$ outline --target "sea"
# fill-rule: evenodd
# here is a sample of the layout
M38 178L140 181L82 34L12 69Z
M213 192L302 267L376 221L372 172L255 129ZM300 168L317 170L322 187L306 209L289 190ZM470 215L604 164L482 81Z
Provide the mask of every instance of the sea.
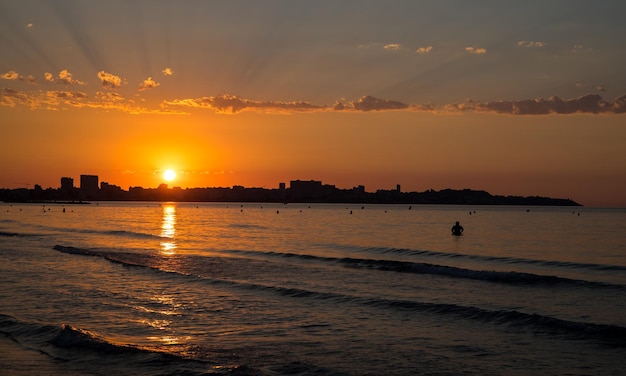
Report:
M571 207L222 203L93 202L85 205L0 203L0 375L515 375L625 375L626 367L626 209ZM450 229L457 220L464 228L463 237L452 236Z

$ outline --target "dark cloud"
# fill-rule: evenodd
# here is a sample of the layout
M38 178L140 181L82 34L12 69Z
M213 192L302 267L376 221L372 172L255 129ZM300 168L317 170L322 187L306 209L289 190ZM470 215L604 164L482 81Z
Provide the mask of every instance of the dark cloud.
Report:
M556 96L546 99L542 98L526 100L512 101L470 102L465 104L462 110L468 110L492 112L507 114L522 115L568 114L581 113L589 113L593 114L608 113L624 113L625 101L625 96L620 97L612 101L605 101L599 94L588 94L577 98L564 100Z
M410 106L402 102L385 99L381 99L370 96L364 96L356 101L351 101L346 103L342 102L335 102L334 109L338 111L348 110L363 111L397 110L408 109Z

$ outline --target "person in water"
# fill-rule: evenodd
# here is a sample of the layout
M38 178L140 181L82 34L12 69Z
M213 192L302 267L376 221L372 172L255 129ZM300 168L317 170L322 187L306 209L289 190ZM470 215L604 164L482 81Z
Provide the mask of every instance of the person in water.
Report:
M451 228L452 235L459 236L461 236L462 235L464 230L462 226L460 225L459 221L456 221L455 225Z

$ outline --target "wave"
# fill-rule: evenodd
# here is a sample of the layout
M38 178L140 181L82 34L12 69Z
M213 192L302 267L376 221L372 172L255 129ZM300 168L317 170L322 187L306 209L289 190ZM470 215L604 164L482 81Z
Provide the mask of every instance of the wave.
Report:
M614 325L571 321L538 314L525 313L513 310L488 310L476 307L441 303L433 303L377 298L365 298L326 292L322 293L296 288L269 287L261 286L260 288L272 290L281 295L297 298L307 298L355 303L376 307L428 313L439 315L456 316L463 319L477 321L499 325L505 325L512 328L531 328L539 334L561 335L567 338L576 339L598 340L609 346L620 347L626 347L626 327ZM260 287L256 284L255 289Z
M232 223L234 224L230 224L226 227L232 228L243 229L262 229L264 230L269 228L266 226L254 224L236 223Z
M19 223L21 222L12 219L2 218L4 219L0 219L0 223Z
M227 373L228 369L220 367L205 359L192 358L163 350L113 342L94 332L67 324L49 325L23 321L8 315L0 314L0 333L20 346L25 350L34 350L56 362L62 362L68 367L75 366L84 372L85 367L96 370L98 374L126 374L149 375L175 374L194 375L221 374ZM206 372L210 368L221 369L222 372Z
M22 233L12 232L0 231L0 237L33 237L42 236L41 234L29 233Z
M430 251L406 249L402 248L376 247L366 247L361 250L377 253L386 253L416 256L424 256L442 258L463 259L511 264L525 264L543 266L568 268L569 269L575 268L580 269L603 271L626 271L626 266L612 265L589 263L584 263L565 261L540 260L512 257L473 255L454 253Z
M506 272L468 269L434 264L391 260L329 257L290 253L234 250L228 250L229 253L239 254L258 255L286 258L294 258L304 260L339 264L348 267L373 269L383 271L391 271L405 273L426 274L468 279L499 283L547 286L560 285L584 286L595 288L624 288L624 286L600 282L572 279L560 277L510 271Z
M63 231L90 234L106 235L122 237L126 237L144 239L161 239L162 237L158 235L146 233L124 230L103 230L81 229L63 229Z
M158 271L183 277L192 277L210 284L257 291L264 291L291 298L304 298L330 301L346 304L358 304L375 307L459 317L463 319L477 321L514 328L529 328L540 334L562 335L568 338L578 339L597 340L609 346L626 347L626 327L614 325L571 321L538 314L526 313L513 310L489 310L477 307L442 303L434 303L392 299L363 297L332 292L313 291L305 289L259 284L194 275L180 271L164 270L156 266L139 262L153 259L147 255L134 255L141 256L130 261L122 259L129 254L120 254L120 258L113 253L105 253L76 248L57 245L54 249L62 252L80 255L99 256L112 262L135 267L143 267ZM282 257L301 257L294 254L278 254ZM334 260L341 262L352 259L334 259L327 256L325 259ZM305 258L321 259L316 256L304 255Z
M35 224L29 226L31 226L38 229L63 233L71 232L69 233L91 234L124 237L142 239L162 239L163 237L159 235L148 233L126 230L108 230L104 229L102 230L83 228L75 228L59 227ZM25 236L25 234L0 231L0 236ZM11 220L6 220L12 222L19 223L19 222Z
M121 236L137 238L150 239L161 239L162 237L163 236L153 234L137 232L124 230L109 230L105 231L95 231L106 235Z
M46 227L48 229L56 231L65 232L69 232L85 234L105 235L110 236L125 237L141 239L162 239L162 237L158 235L133 231L125 230L97 230L93 229L73 228L68 228Z

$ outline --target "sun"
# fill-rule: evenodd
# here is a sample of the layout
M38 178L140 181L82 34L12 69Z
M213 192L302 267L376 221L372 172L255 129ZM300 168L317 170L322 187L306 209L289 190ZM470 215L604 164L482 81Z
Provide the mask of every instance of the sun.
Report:
M175 171L171 169L168 169L163 172L163 178L167 181L173 181L176 177L176 173Z

